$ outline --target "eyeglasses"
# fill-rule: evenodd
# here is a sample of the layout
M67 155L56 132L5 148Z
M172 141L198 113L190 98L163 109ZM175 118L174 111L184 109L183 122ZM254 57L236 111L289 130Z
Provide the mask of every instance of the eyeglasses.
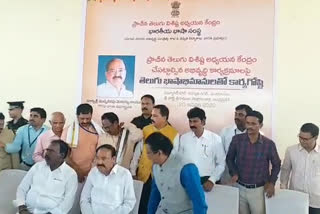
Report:
M312 139L313 138L315 137L306 138L302 137L299 135L298 134L298 138L303 141L308 141Z

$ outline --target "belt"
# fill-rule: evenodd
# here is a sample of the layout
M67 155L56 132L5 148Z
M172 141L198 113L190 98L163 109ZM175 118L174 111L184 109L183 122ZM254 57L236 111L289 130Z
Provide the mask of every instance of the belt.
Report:
M245 187L249 189L257 188L265 185L265 182L257 184L247 184L240 181L237 181L240 185Z
M31 165L22 160L21 162L27 166L30 167L34 166L33 165L32 163Z

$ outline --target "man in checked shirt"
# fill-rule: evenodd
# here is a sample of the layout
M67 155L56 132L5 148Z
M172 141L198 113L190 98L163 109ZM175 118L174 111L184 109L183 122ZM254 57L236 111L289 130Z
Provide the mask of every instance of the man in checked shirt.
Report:
M239 206L239 214L264 214L265 210L264 193L269 198L273 196L275 191L274 187L280 170L281 162L274 142L261 134L259 132L263 124L263 115L257 111L252 111L246 115L246 126L247 132L233 137L226 159L230 174L233 183L237 182L237 187L238 185L240 195ZM271 174L270 171L270 162L272 166Z

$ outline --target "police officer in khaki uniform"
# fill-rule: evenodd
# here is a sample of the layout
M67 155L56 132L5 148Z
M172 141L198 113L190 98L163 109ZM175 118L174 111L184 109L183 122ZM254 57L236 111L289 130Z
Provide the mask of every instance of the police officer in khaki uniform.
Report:
M9 105L9 115L12 120L7 123L7 128L13 131L14 133L15 134L18 128L27 124L28 124L28 120L22 117L22 114L24 107L23 105L24 101L16 101L14 102L7 102Z

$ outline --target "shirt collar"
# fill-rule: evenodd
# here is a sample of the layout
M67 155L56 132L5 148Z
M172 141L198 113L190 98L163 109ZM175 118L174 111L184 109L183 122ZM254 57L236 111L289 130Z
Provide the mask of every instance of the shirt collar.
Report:
M163 166L160 166L161 168L166 169L167 168L167 164L168 166L171 161L172 160L175 158L175 154L174 150L172 150L166 161L161 165Z
M263 144L263 139L262 134L259 133L259 134L258 138L257 143L262 144ZM246 135L249 143L251 143L250 140L248 133Z
M314 151L318 153L320 152L320 148L318 147L320 147L317 143L315 147L312 151ZM301 145L299 142L298 146L298 150L300 151L305 150Z
M235 133L236 134L241 134L246 132L246 128L244 131L239 130L237 126L236 125L235 123L232 128L232 129Z
M63 171L66 166L65 160L58 168L52 171L53 172L59 172L59 173L63 172ZM49 169L51 171L50 167L46 162L46 165Z
M110 82L106 81L106 87L109 87L114 89L117 90ZM122 87L121 87L120 91L125 91L126 89L126 87L124 83L122 83Z
M110 173L111 174L116 174L118 170L119 166L118 168L118 164L115 164Z
M144 120L148 120L151 119L151 116L147 118L146 119L142 113L140 117L144 119Z
M200 138L204 138L208 140L210 139L210 135L208 130L204 129L203 133L199 138L200 140ZM195 134L192 130L192 135L194 138L198 138Z
M42 127L36 131L34 128L32 125L28 125L29 129L33 129L34 130L37 132L41 130L41 129L45 129L45 125L43 123Z
M153 128L155 131L159 131L166 128L168 126L170 126L168 122L167 121L166 127L165 125L164 127L160 129L156 128L153 124Z
M57 136L58 137L53 131L51 128L48 132L49 137L52 137Z

